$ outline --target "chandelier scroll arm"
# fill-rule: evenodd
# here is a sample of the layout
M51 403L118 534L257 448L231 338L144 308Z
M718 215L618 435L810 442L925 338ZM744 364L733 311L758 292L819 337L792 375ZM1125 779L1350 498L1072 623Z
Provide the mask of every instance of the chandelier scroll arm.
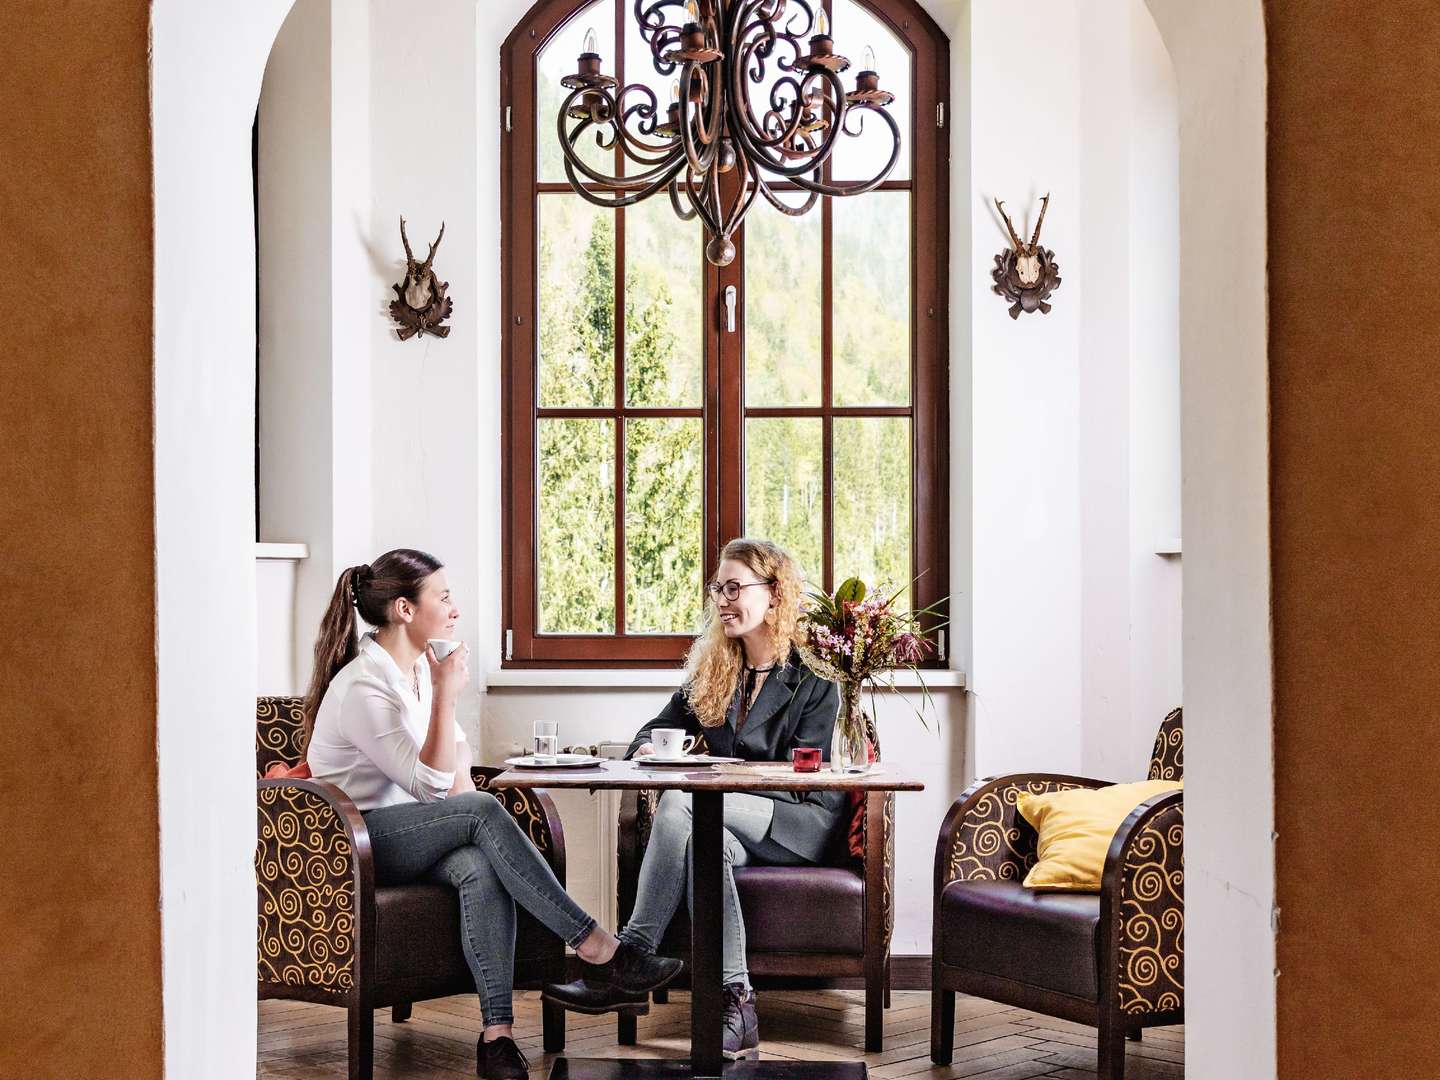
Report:
M712 234L718 233L720 226L716 215L705 201L706 193L705 188L709 180L709 174L702 175L698 191L696 181L696 170L687 167L685 174L685 193L693 209L693 213L700 217L707 231Z
M877 188L885 181L897 162L901 148L899 128L895 120L884 109L873 109L891 127L893 142L890 157L882 168L872 177L863 181L840 183L830 183L817 179L809 179L799 176L792 177L794 183L808 191L827 196L842 197L864 194Z
M635 189L628 194L618 193L627 189L613 184L609 188L617 193L611 196L602 196L592 191L578 179L568 159L564 163L567 179L575 193L587 202L606 209L616 209L631 206L648 198L673 181L683 165L683 160L676 161L671 172L654 180L643 187Z
M798 217L803 216L811 210L820 197L819 192L809 191L806 201L798 206L791 206L783 201L779 196L772 191L768 183L760 179L759 183L760 191L770 205L779 212L790 217ZM819 174L817 170L816 176L818 180Z
M697 211L692 207L687 210L680 200L679 189L679 183L678 178L672 180L667 187L667 191L673 211L680 220L686 222L694 220L699 216Z
M811 72L801 84L802 88L812 75L829 83L835 93L834 114L819 146L802 162L792 165L771 156L765 146L756 144L747 126L741 123L731 134L743 145L748 155L773 175L797 181L807 173L814 171L816 164L828 160L841 133L844 117L848 107L842 82L836 74L825 69L818 69ZM898 136L898 129L892 119L891 123ZM737 111L732 102L732 112Z
M600 172L586 163L575 148L576 143L590 127L597 126L593 119L587 118L577 123L573 131L566 131L567 109L575 98L586 91L582 88L568 96L557 114L557 131L568 175L577 170L595 183L610 188L646 187L652 180L663 176L667 180L675 174L683 157L677 150L673 150L664 158L651 162L636 160L653 166L640 173L622 178ZM615 105L607 93L606 101L613 111Z

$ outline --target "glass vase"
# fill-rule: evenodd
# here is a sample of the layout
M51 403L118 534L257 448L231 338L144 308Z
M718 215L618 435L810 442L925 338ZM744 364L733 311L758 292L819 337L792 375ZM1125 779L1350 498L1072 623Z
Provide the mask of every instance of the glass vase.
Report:
M830 755L830 766L832 771L843 772L851 766L868 764L868 755L866 747L866 718L861 703L861 685L856 682L841 682L839 686L840 696Z

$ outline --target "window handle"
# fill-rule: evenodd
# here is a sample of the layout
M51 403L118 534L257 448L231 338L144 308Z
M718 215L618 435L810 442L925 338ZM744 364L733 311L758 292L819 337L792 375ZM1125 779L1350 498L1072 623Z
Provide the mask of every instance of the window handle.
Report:
M731 284L724 289L724 303L726 311L726 327L728 332L734 333L736 328L737 287Z

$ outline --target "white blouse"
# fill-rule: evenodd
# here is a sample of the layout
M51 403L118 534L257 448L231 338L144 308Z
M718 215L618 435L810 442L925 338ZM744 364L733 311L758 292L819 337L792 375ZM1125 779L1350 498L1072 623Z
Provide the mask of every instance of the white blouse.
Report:
M454 772L439 772L419 760L419 753L428 731L432 701L432 687L428 663L422 654L410 676L404 673L371 632L360 640L359 654L335 675L319 706L306 757L314 778L336 784L362 811L411 802L429 803L444 800L454 782ZM453 736L457 744L467 741L456 723ZM418 680L419 697L413 688Z

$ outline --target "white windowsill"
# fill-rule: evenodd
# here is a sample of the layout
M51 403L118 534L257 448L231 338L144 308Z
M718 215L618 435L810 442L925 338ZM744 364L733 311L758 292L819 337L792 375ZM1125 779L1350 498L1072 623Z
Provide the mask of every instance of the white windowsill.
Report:
M600 690L677 688L681 680L681 670L664 668L539 669L511 668L486 673L484 689L499 688L572 688ZM966 684L964 671L950 669L924 671L924 684L931 689L963 689ZM901 689L919 689L919 679L911 672L897 672L894 683Z
M1182 542L1180 537L1162 539L1156 543L1155 554L1162 557L1179 557L1182 553Z
M290 560L303 560L309 557L308 543L256 542L255 547L255 559Z

